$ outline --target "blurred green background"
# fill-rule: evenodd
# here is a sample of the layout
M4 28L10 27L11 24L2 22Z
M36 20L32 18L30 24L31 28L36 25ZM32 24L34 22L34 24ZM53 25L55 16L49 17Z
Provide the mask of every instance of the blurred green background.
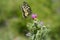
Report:
M42 20L46 26L50 28L52 31L50 32L51 40L60 40L60 0L0 0L0 40L13 40L14 37L20 36L21 40L27 40L27 37L24 36L24 30L28 29L26 28L26 24L29 20L30 22L30 19L23 19L22 16L21 8L20 8L22 3L24 2L22 1L26 1L30 6L34 14L35 12L38 16L38 19Z

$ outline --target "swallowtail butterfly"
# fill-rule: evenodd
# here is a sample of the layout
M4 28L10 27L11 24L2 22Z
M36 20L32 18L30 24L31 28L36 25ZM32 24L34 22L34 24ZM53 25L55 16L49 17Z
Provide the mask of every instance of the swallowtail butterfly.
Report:
M30 14L31 16L32 12L31 7L26 3L28 2L23 2L22 7L21 5L22 15L24 18L27 18Z

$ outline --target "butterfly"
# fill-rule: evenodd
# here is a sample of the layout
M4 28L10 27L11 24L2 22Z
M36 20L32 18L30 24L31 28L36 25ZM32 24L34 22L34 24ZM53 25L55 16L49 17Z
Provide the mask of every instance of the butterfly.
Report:
M31 7L27 4L28 3L24 1L21 7L22 12L22 16L25 18L27 18L30 14L31 16L32 12Z

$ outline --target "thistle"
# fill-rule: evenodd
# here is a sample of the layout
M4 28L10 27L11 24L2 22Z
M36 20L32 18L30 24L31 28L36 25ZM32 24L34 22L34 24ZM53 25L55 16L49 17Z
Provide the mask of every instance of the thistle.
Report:
M28 23L27 26L30 33L30 37L29 35L30 40L47 40L46 37L48 35L48 31L46 30L48 30L46 26L44 26L43 22L41 22L37 19L37 15L36 14L32 14L32 16L31 16L33 20L32 23Z

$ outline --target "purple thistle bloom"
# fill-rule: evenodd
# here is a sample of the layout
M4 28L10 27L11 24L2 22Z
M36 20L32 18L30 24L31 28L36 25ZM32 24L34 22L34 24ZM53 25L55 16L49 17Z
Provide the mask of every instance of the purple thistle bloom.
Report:
M33 19L38 17L37 16L36 14L32 14L32 17Z

